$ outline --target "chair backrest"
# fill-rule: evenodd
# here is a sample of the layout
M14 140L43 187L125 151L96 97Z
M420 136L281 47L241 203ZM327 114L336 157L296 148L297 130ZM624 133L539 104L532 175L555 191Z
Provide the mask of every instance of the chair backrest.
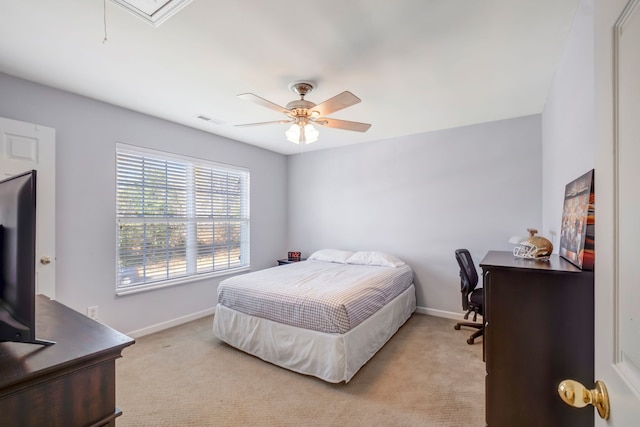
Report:
M478 278L477 271L471 256L467 249L457 249L455 252L456 259L460 268L461 289L463 310L467 310L469 303L469 295L476 287L478 283Z

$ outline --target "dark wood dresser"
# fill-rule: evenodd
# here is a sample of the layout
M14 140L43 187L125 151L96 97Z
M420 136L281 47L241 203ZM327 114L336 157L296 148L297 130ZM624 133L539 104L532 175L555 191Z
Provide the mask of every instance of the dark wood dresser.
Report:
M594 425L594 411L573 408L563 402L557 392L558 383L565 379L574 379L590 387L594 382L594 283L593 272L583 271L555 254L548 262L515 258L511 252L490 251L480 263L483 273L485 326L484 337L486 369L486 422L489 427L539 427L562 426L588 427Z
M55 341L55 345L45 346L31 344L0 342L0 426L6 427L53 426L67 427L94 426L115 426L115 418L121 414L115 403L115 360L121 356L122 349L134 343L133 339L93 320L59 303L39 295L36 300L36 332L39 339Z

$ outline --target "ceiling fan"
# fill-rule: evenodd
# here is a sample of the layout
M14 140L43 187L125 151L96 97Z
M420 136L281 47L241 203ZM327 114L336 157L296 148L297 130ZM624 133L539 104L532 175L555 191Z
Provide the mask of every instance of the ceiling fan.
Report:
M287 119L266 122L242 124L235 126L253 126L273 124L287 124L291 122L292 126L284 133L289 141L300 144L308 144L314 142L318 139L319 133L311 124L333 128L361 132L365 132L370 128L371 124L328 118L327 115L361 102L361 100L350 92L345 91L317 105L303 98L316 87L313 82L299 81L290 84L289 89L299 95L301 99L292 101L283 107L256 95L251 93L245 93L237 96L242 99L253 102L264 107L274 110L286 115Z

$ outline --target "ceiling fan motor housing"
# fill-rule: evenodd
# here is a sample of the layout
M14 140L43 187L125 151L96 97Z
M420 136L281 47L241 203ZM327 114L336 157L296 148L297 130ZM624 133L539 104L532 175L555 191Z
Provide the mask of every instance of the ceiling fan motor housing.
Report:
M317 105L310 101L302 100L297 100L289 102L286 106L286 109L294 113L294 115L311 115L311 109Z

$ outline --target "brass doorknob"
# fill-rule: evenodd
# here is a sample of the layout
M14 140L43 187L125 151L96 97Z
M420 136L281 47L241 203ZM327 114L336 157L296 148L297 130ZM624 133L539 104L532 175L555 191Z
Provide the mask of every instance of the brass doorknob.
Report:
M51 263L51 258L47 256L42 256L40 260L41 264L46 265Z
M568 379L561 382L558 387L558 393L564 402L571 406L578 408L582 408L590 404L596 408L600 417L606 420L609 418L610 410L609 400L607 390L604 383L597 379L594 389L589 390L580 383L574 380Z

